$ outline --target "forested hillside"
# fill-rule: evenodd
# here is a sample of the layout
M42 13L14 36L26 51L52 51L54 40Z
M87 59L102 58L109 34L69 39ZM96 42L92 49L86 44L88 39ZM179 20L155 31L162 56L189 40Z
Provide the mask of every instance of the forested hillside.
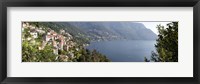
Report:
M59 24L54 23L38 22L23 22L22 25L22 61L25 62L106 62L110 61L106 56L102 54L95 50L89 50L84 47L88 45L89 38L88 40L85 36L85 35L82 34L81 31L72 31L76 28L74 27L70 27Z

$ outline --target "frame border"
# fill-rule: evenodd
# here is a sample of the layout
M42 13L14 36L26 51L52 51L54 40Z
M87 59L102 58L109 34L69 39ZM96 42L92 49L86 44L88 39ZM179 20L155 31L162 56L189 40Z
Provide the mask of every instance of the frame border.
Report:
M0 84L32 84L36 83L43 84L55 84L53 83L60 84L68 83L71 84L82 84L80 83L91 84L95 83L97 84L104 83L119 84L123 83L128 84L134 84L132 83L141 84L193 84L199 84L200 75L198 70L200 70L199 64L198 60L200 60L198 56L199 54L199 50L200 46L198 42L200 42L199 36L200 18L199 16L200 12L200 0L147 0L109 0L95 0L97 1L91 0L31 0L3 0L1 1L0 2L0 17L3 19L0 19ZM194 49L193 58L193 76L195 77L7 77L7 7L193 7L193 22L194 20L193 27L193 51Z

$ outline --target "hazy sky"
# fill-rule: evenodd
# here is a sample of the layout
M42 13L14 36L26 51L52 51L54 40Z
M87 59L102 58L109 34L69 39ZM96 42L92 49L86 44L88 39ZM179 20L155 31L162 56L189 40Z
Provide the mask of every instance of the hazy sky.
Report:
M137 22L139 23L143 23L144 24L146 28L151 29L154 33L158 35L158 31L156 27L157 27L158 24L160 24L166 27L166 23L167 24L171 22Z

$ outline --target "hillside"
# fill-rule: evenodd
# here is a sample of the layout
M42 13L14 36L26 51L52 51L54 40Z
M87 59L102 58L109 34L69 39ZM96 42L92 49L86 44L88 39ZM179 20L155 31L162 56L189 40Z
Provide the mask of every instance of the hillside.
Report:
M157 35L149 29L147 29L144 25L140 23L126 22L68 22L64 24L70 24L77 28L78 28L87 33L92 40L108 40L121 39L138 40L155 40L157 37Z
M61 29L63 29L71 34L71 35L76 38L74 40L80 43L88 43L91 41L111 40L123 39L132 40L155 40L157 37L157 35L149 29L144 26L144 25L140 23L130 22L40 22L37 24L47 27L51 28L56 31L58 32Z
M88 44L87 43L86 38L84 38L85 36L81 33L83 32L79 31L73 27L63 25L55 23L48 22L23 22L22 25L22 62L106 62L110 61L106 56L102 54L95 50L89 50L84 47Z

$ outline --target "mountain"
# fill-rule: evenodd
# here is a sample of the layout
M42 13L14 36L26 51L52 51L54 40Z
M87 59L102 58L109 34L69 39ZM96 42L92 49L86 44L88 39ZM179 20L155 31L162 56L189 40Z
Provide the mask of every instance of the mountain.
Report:
M44 25L51 28L56 31L59 32L60 29L64 29L65 30L69 33L74 37L75 37L77 41L81 40L81 42L95 41L104 40L115 40L120 39L137 40L154 40L158 37L157 36L154 32L147 28L141 23L131 22L40 22L40 25Z
M146 28L142 23L126 22L67 22L67 23L72 25L80 29L81 29L88 34L93 39L111 40L116 39L122 39L139 40L155 40L157 37L157 35L149 29Z

